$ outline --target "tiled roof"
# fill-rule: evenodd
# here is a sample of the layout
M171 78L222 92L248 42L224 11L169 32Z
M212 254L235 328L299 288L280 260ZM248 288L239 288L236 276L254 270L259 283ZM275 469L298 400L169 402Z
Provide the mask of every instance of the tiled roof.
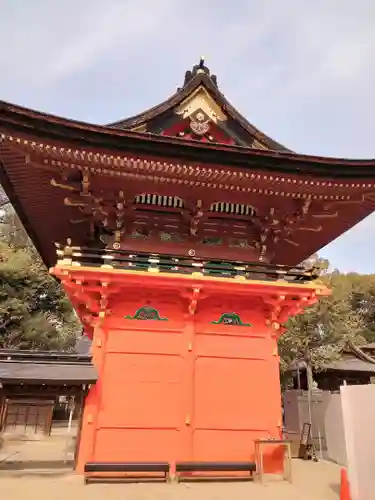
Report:
M372 363L355 358L351 359L347 359L343 358L343 359L326 365L326 369L338 371L351 371L358 372L375 373L375 363Z
M323 367L327 370L344 371L349 371L367 373L375 373L375 359L362 351L362 348L355 346L349 341L343 350L341 359L328 363ZM304 361L295 361L290 365L289 370L292 371L297 370L297 366L301 370L305 369L306 365Z
M26 382L41 383L64 384L70 385L79 384L95 383L98 377L90 356L55 352L0 350L0 382L13 383Z
M366 351L367 350L375 350L375 342L371 343L370 343L363 346L361 346L361 349Z

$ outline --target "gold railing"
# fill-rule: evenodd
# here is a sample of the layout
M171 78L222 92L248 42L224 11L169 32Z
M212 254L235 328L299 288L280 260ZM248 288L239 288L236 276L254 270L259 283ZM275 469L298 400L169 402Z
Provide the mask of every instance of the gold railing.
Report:
M73 264L92 267L104 267L117 269L137 271L162 272L190 275L195 275L225 278L233 278L245 280L258 280L295 282L304 283L315 280L318 276L313 270L307 270L301 267L267 264L255 262L233 261L208 258L201 258L190 256L177 256L165 254L138 252L133 252L126 250L103 249L56 244L60 264Z

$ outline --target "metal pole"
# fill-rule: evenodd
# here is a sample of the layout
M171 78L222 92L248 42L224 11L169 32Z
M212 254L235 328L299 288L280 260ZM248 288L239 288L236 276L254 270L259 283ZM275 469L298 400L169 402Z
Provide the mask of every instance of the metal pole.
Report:
M71 407L69 416L68 427L68 434L70 434L72 425L72 422L74 410L74 402L73 405Z
M323 455L322 444L321 433L319 429L318 434L319 447L320 453L320 458L323 459Z
M69 444L70 440L70 436L71 432L73 415L75 407L75 401L74 396L72 402L70 409L68 424L68 430L66 440L65 450L64 459L64 463L67 463L67 457Z
M313 423L312 402L312 392L313 378L311 365L307 361L306 366L307 383L308 407L309 421L311 428L311 435L312 441L314 436L313 427Z
M297 371L297 389L300 390L301 390L301 386L300 373L299 362L298 360Z

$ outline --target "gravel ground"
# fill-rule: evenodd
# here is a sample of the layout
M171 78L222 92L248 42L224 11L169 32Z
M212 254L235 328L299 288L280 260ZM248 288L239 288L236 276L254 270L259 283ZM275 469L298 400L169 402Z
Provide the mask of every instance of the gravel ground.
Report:
M34 499L43 500L65 500L69 498L83 500L116 500L126 498L130 500L194 500L242 500L246 499L267 500L339 500L340 468L334 464L322 461L318 463L293 460L293 484L289 484L276 477L266 477L264 484L249 482L203 482L171 484L157 483L92 483L85 486L81 477L66 470L58 469L6 471L0 472L0 489L2 497L14 500L30 500Z

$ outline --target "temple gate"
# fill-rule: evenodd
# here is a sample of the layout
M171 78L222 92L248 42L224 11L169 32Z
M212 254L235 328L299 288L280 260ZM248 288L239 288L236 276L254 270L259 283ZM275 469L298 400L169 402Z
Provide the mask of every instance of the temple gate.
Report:
M77 470L82 472L86 461L167 461L173 465L180 461L241 461L254 459L254 439L280 438L282 425L277 341L289 316L299 313L328 292L317 280L317 272L297 265L373 211L374 202L375 164L372 160L342 160L296 154L266 136L240 115L220 92L217 81L202 61L186 74L183 86L167 101L138 116L103 126L81 123L2 103L0 109L0 181L43 259L61 281L84 326L84 332L92 339L93 359L100 377L87 396L81 429ZM269 470L280 468L280 450L272 449L265 462Z

